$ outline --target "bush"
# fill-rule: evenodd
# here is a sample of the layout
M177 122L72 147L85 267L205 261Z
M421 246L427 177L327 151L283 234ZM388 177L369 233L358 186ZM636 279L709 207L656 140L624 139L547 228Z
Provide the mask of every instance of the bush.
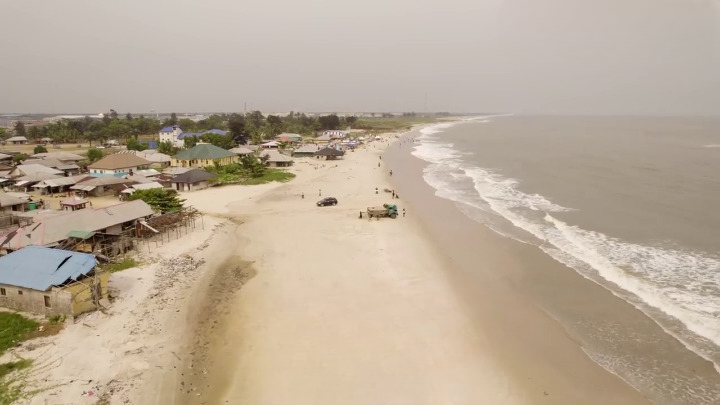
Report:
M180 199L175 191L159 188L154 189L137 190L130 195L129 200L142 200L150 206L154 210L164 213L182 210L184 200Z
M28 155L21 153L17 153L19 154L14 155L12 159L13 163L19 163L27 159L28 157Z
M87 151L87 157L88 159L91 163L101 159L105 156L102 150L96 148L92 148Z
M25 318L19 314L7 312L0 312L0 355L6 350L14 346L19 342L25 339L29 333L33 331L38 327L38 323L32 320Z
M113 272L121 271L139 266L139 264L134 258L127 256L129 257L124 257L122 261L111 263L107 265L106 270Z
M36 147L35 145L33 152L34 154L43 153L47 153L47 150L45 146L41 145L37 145Z

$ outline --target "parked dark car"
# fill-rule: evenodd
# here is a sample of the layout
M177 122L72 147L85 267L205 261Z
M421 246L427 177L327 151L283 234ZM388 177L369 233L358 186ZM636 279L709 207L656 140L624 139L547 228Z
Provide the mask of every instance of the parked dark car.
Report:
M336 205L338 204L338 200L336 198L332 197L327 197L317 202L317 206L321 207L323 206Z

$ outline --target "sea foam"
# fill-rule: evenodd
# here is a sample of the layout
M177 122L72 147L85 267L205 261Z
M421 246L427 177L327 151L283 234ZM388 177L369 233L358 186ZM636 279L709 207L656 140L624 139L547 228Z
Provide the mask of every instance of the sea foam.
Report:
M525 193L518 188L519 181L502 175L490 169L470 165L462 158L468 153L456 150L452 143L444 142L439 133L455 125L451 123L431 126L421 130L420 142L413 150L413 155L430 163L424 170L424 180L436 190L436 195L455 202L466 215L485 224L494 231L527 243L534 243L556 260L574 269L583 276L600 284L640 309L689 348L714 363L718 370L720 362L720 292L720 258L707 253L638 245L565 223L552 215L572 209L555 204L542 195ZM499 216L514 226L517 232L508 233L492 216Z

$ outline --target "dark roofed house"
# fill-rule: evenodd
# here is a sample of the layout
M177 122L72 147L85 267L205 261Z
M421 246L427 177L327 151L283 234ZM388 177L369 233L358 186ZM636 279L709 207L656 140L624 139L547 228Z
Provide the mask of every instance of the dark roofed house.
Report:
M16 310L30 312L43 315L59 315L76 316L99 308L101 300L107 299L107 284L110 273L96 274L97 262L94 255L37 246L29 246L0 258L0 306Z
M315 156L326 157L327 160L333 160L342 157L345 153L342 151L333 148L327 147L320 150L315 153Z
M105 157L87 166L88 169L91 175L95 177L110 176L121 177L139 169L147 168L152 163L147 160L130 153L116 153Z
M213 166L216 164L223 166L229 164L236 163L239 159L237 155L229 151L208 143L201 143L190 149L185 150L172 157L172 166L176 166L194 168L199 168Z
M208 188L211 184L210 180L217 177L216 175L201 169L193 169L175 176L170 181L171 187L178 191L194 191Z

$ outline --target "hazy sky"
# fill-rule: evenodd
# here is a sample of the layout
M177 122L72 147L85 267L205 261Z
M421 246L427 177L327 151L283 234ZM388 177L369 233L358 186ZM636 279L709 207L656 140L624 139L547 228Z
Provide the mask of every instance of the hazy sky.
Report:
M627 113L716 114L720 111L720 57L717 0L360 0L195 0L0 0L0 112L102 112L114 107L117 111L147 112L242 111L244 107L266 111L424 111L426 93L428 110L463 112L502 111L524 113Z

